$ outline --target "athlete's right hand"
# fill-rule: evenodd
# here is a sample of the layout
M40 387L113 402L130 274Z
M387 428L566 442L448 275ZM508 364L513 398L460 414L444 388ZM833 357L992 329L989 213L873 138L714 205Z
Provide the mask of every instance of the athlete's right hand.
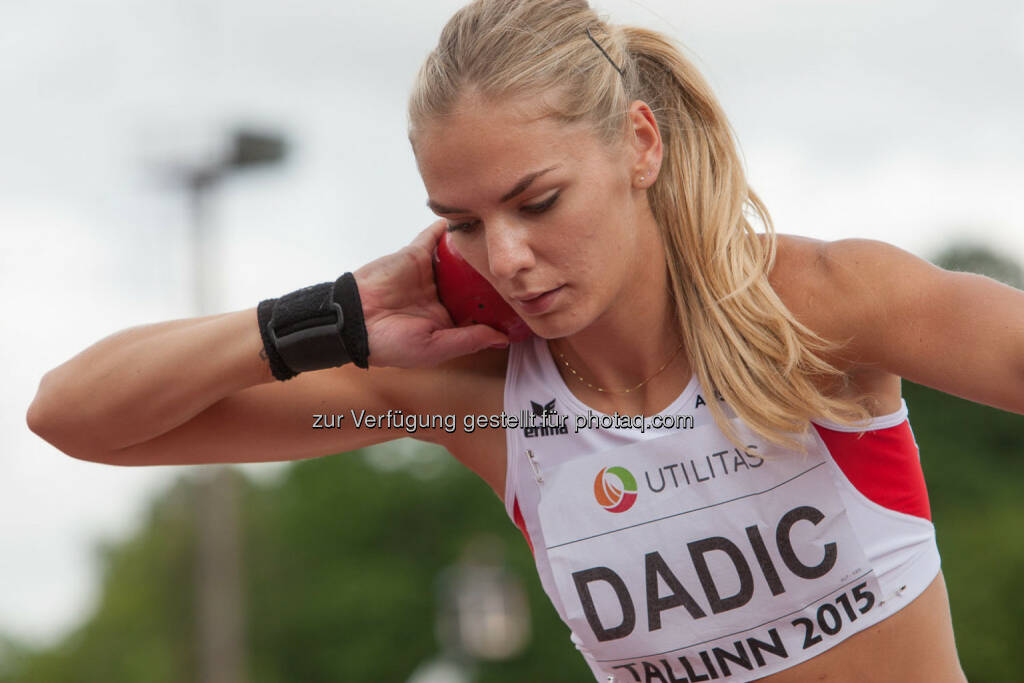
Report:
M439 301L434 280L432 257L434 248L445 229L445 220L439 220L420 233L409 245L394 253L375 260L354 272L362 304L369 342L369 363L374 366L413 367L432 366L456 357L489 348L507 347L508 337L500 331L482 324L460 327L455 327L448 312Z

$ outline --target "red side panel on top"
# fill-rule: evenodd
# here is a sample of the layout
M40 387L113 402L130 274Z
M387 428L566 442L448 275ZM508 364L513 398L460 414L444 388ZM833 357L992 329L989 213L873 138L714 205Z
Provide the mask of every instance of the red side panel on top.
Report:
M907 420L896 426L864 432L860 439L858 433L833 430L816 424L814 426L825 443L833 458L848 479L859 492L872 501L888 509L930 520L930 510L925 483L918 452L909 423Z
M526 527L525 521L520 508L517 496L513 503L513 520L516 526L520 529L528 544L532 554L534 551L532 541Z

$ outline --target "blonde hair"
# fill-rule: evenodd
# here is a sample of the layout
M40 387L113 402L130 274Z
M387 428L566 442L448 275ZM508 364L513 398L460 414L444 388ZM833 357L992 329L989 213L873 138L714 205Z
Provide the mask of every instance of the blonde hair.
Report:
M409 105L411 140L423 123L449 114L461 96L470 90L495 101L550 92L550 115L566 122L589 121L603 141L616 145L629 132L628 107L633 100L645 101L654 113L663 139L664 157L656 182L648 189L648 200L662 236L680 331L695 373L706 393L717 392L750 428L770 441L789 447L799 446L793 434L807 431L810 419L823 419L848 425L861 424L869 415L859 402L826 395L816 387L815 380L847 381L844 373L821 357L841 345L824 339L795 319L772 289L767 276L775 262L775 230L766 207L747 183L729 122L706 81L669 38L652 30L608 25L582 0L477 0L458 11L443 28L437 48L429 54L416 79ZM744 449L718 400L707 401L717 424L733 442ZM762 243L743 211L748 206L765 227L767 239ZM607 57L587 35L588 29Z

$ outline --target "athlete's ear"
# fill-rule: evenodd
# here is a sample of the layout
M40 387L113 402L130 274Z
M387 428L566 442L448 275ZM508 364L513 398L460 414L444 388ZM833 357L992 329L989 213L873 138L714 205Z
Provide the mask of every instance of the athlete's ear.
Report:
M663 149L661 136L655 116L647 103L641 100L636 100L630 105L628 116L632 130L631 134L632 138L631 142L633 166L632 170L634 183L639 182L639 186L645 188L650 186L657 176L661 166Z

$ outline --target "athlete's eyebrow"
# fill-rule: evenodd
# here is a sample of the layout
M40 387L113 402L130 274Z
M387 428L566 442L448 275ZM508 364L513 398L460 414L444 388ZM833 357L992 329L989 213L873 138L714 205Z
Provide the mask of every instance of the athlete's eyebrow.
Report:
M518 181L514 187L499 199L501 204L515 197L525 191L535 179L559 167L559 164L539 171L528 174ZM449 207L428 199L427 206L436 213L441 214L450 214L471 213L468 209Z

